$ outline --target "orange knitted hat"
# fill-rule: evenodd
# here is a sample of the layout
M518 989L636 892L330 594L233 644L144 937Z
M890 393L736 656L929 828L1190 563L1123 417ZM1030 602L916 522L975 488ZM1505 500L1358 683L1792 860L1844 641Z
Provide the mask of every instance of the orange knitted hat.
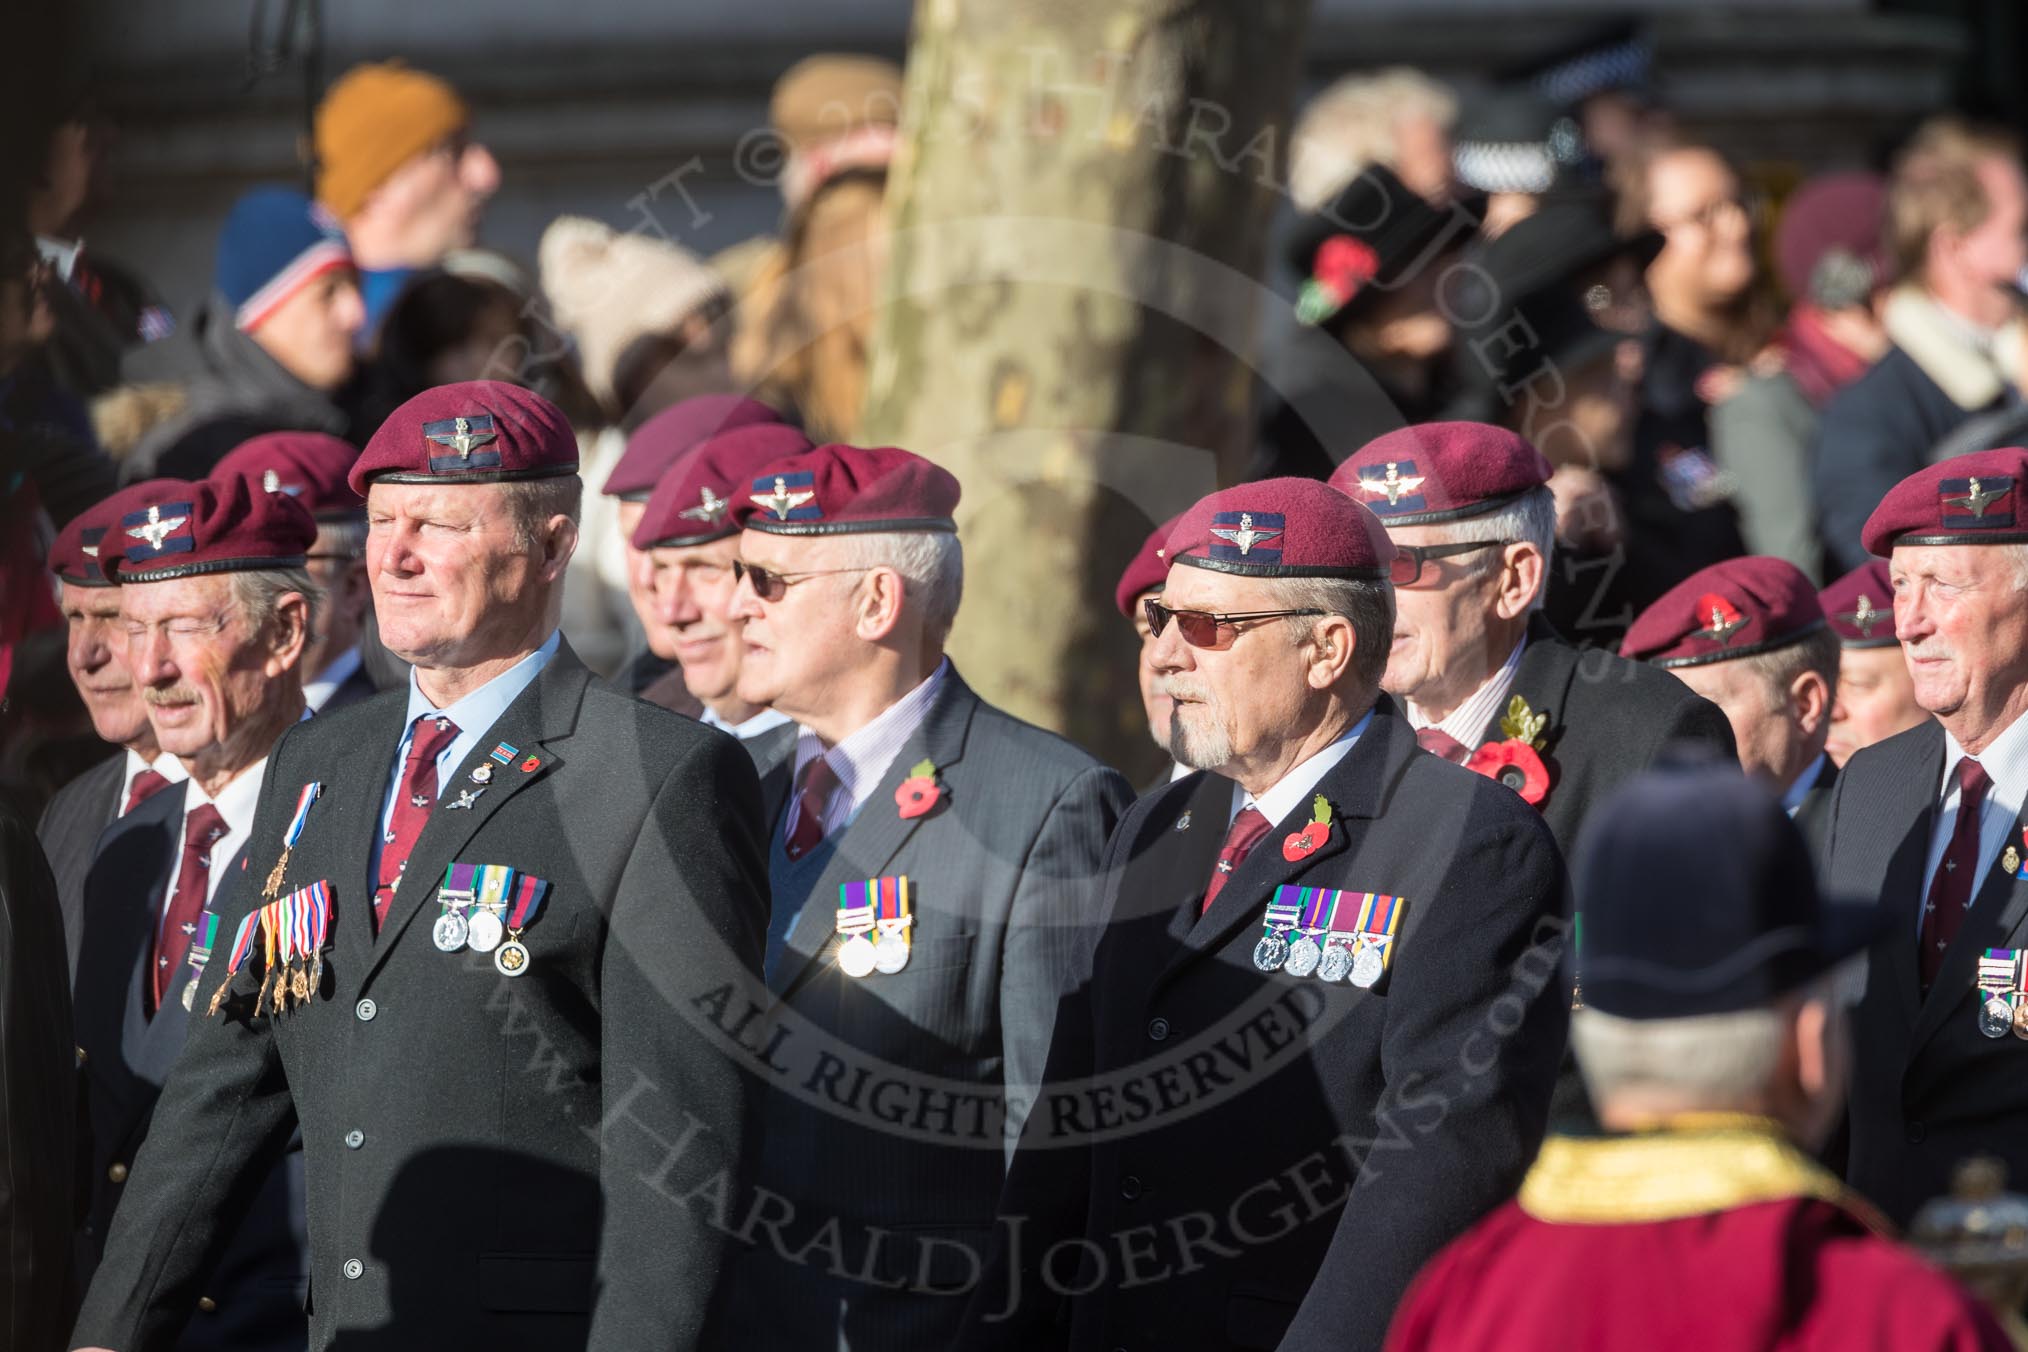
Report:
M314 117L314 142L317 161L317 197L343 221L355 215L372 191L410 159L438 144L470 122L467 107L447 82L396 61L356 65L328 90Z

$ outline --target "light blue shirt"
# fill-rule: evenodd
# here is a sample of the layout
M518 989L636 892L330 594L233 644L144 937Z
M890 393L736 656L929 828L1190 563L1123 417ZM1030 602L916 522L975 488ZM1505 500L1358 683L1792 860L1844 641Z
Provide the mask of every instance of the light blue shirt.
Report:
M560 631L554 631L542 645L500 675L446 707L438 710L420 689L415 672L411 669L406 723L392 759L380 817L380 832L372 848L368 874L369 885L379 880L379 859L382 845L389 842L392 814L416 719L434 712L450 719L460 731L435 760L440 800L449 790L447 776L468 757L514 700L532 683L560 648Z
M1802 805L1810 789L1814 786L1827 758L1825 753L1820 752L1782 795L1781 806L1792 819Z

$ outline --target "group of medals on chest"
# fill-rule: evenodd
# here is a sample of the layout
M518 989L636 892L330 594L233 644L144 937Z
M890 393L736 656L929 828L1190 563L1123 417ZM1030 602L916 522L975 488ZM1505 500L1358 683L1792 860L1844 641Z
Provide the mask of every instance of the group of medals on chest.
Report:
M1262 934L1251 955L1255 967L1264 973L1285 972L1298 978L1314 977L1327 983L1347 982L1361 988L1373 988L1388 971L1404 905L1402 898L1369 892L1281 885L1265 911Z

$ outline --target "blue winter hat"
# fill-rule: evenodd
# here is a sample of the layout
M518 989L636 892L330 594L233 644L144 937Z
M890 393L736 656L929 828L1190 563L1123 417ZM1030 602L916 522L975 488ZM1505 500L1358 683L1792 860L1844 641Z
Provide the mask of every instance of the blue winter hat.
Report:
M250 332L311 279L333 268L353 266L353 260L341 227L333 214L296 190L265 186L243 194L229 213L218 242L215 279L218 291L234 306L237 328Z

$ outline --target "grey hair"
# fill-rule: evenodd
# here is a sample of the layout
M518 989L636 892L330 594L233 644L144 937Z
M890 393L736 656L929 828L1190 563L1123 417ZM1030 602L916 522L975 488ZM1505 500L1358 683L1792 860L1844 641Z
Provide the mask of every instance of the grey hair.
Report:
M1587 1007L1573 1012L1570 1036L1591 1100L1598 1104L1620 1095L1660 1092L1710 1111L1750 1107L1760 1099L1780 1061L1787 1020L1782 1010L1764 1007L1716 1014L1660 1019L1627 1019Z
M550 478L502 483L514 524L516 544L523 549L533 548L538 542L542 528L552 516L565 515L575 523L581 519L583 482L580 476L573 474Z
M1551 490L1543 484L1491 513L1434 525L1425 543L1446 544L1489 539L1524 542L1534 545L1543 556L1542 580L1529 608L1539 611L1545 603L1557 528L1556 504ZM1489 550L1464 556L1457 562L1482 572L1490 569L1498 552Z
M906 599L921 617L926 641L941 649L951 629L962 597L964 574L962 547L956 535L949 532L895 532L850 533L829 537L841 544L846 560L838 566L890 567L904 579Z
M1837 633L1827 625L1801 641L1742 659L1743 664L1754 670L1764 685L1769 708L1777 710L1787 706L1790 685L1805 671L1814 671L1824 679L1833 697L1836 693L1842 645Z
M298 593L304 597L307 609L305 624L306 635L314 635L325 599L322 590L312 580L306 568L298 566L292 568L232 571L229 575L233 601L254 633L265 636L270 633L281 599L289 593Z
M367 524L363 518L348 518L340 520L319 521L316 543L313 547L317 553L340 555L349 560L363 558L367 536Z
M1350 620L1355 640L1353 674L1361 685L1377 689L1390 653L1395 610L1394 588L1389 582L1318 578L1276 579L1272 589L1281 608L1318 610ZM1295 643L1307 642L1316 627L1315 618L1297 617L1290 620Z

